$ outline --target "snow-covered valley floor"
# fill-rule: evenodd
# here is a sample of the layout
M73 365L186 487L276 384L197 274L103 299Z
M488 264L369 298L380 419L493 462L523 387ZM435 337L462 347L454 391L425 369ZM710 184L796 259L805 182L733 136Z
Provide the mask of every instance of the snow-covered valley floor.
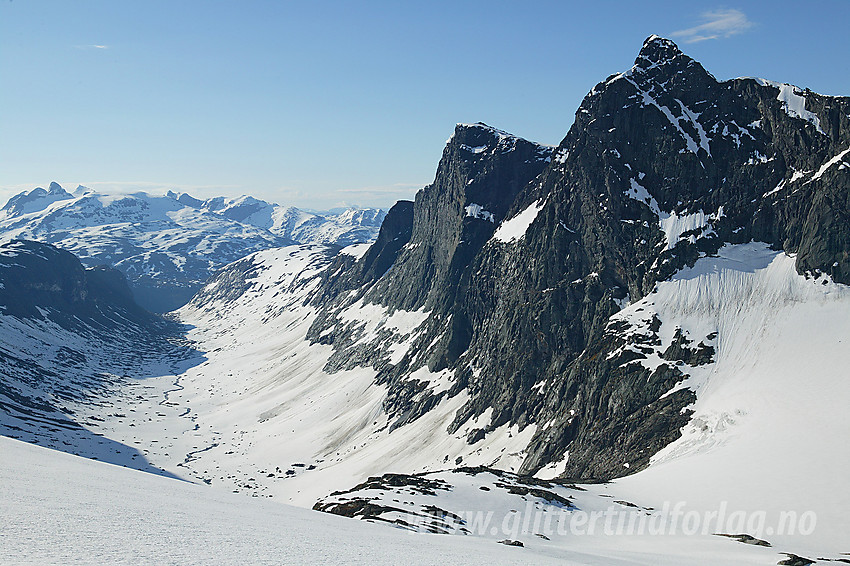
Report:
M825 279L807 279L794 272L794 259L760 244L725 247L717 258L704 258L614 316L640 329L649 315L658 314L665 344L679 328L698 340L716 333L714 363L693 370L686 384L698 393L694 417L681 438L655 456L649 469L607 484L552 488L573 503L559 532L561 506L501 491L492 477L452 475L443 456L462 454L464 466L487 465L510 471L522 458L529 431L505 429L470 447L463 429L453 436L445 431L464 395L447 400L418 421L390 431L382 406L385 389L373 383L374 370L359 368L329 374L323 370L332 348L304 341L314 313L304 302L326 262L324 249L296 246L259 253L246 292L205 305L191 304L177 313L198 353L175 374L154 371L95 402L74 406L76 417L94 434L137 450L147 461L129 465L154 466L186 481L162 478L0 438L0 483L3 526L0 562L21 563L394 563L403 562L634 564L776 564L788 554L833 560L850 560L850 492L847 488L850 382L850 291ZM469 536L425 535L306 510L319 499L383 473L437 472L453 489L416 497L402 489L380 489L368 494L378 502L412 507L432 505L473 521L476 513L494 512L491 523ZM420 316L393 317L404 335L414 333ZM744 544L716 534L748 534L773 546ZM629 528L630 512L644 518L645 529ZM522 541L523 549L496 544L505 539ZM387 315L378 311L370 325L387 324ZM664 535L652 524L654 516L665 522ZM589 523L572 525L572 517L584 517Z

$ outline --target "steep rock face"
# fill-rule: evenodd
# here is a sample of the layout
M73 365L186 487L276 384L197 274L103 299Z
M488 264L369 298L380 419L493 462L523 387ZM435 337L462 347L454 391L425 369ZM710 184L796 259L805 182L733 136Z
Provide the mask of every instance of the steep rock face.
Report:
M669 360L652 371L620 355L612 357L625 330L607 325L626 297L636 300L685 265L728 242L765 241L798 255L798 270L824 270L840 281L846 256L846 227L831 226L831 238L813 233L812 217L835 215L831 208L819 205L822 192L843 194L846 211L847 177L835 167L827 184L815 172L848 147L847 100L808 95L796 105L813 109L835 107L838 124L822 131L815 118L795 116L780 98L791 87L744 79L720 83L670 42L656 37L648 39L632 69L597 85L580 107L576 120L539 185L529 187L519 200L546 199L536 221L514 248L479 256L480 286L470 291L468 305L490 304L475 328L481 329L465 357L484 363L477 386L484 393L468 407L474 415L494 402L511 421L553 423L532 441L524 468L529 473L569 452L566 474L583 478L604 478L624 474L646 465L651 454L677 437L694 395L686 389L664 396L682 378L673 349ZM813 266L804 250L812 245L819 255ZM657 340L657 329L649 325L649 341ZM517 364L514 351L529 353ZM513 390L516 401L506 402ZM495 398L490 391L505 391Z
M380 228L377 238L361 258L344 253L339 254L322 276L322 285L314 299L318 304L327 301L348 290L361 287L366 284L380 279L394 263L398 255L411 239L414 203L409 201L398 201L387 213Z
M111 314L120 317L126 322L157 327L161 321L137 305L123 275L115 269L103 266L86 269L73 254L50 245L21 240L14 240L0 246L0 311L5 315L21 318L49 318L61 326L71 328L80 324L83 319L106 323Z
M327 281L315 300L323 307L309 335L312 340L334 344L337 349L331 370L366 363L382 369L379 380L392 383L388 410L400 417L394 426L399 426L431 409L446 393L427 393L425 383L407 378L410 372L427 365L436 372L446 368L465 348L471 335L468 321L455 305L470 275L469 264L506 217L520 191L544 170L551 159L552 148L531 142L480 123L471 125L459 124L445 148L434 182L418 193L411 209L404 205L410 220L409 229L402 222L388 231L395 243L409 239L398 252L387 253L385 244L377 244L358 261L329 267ZM387 350L363 344L361 332L350 329L344 332L327 330L340 322L340 312L358 302L362 304L378 303L392 310L430 312L427 327L418 336L405 359L392 365L386 363ZM383 267L379 278L363 277L378 254L393 261L389 270ZM435 339L445 346L435 348ZM400 211L388 218L401 217Z
M361 275L363 282L380 279L392 265L402 249L410 240L412 233L413 207L415 203L408 201L399 201L388 212L382 224L377 238L375 242L366 253L363 259L362 265L364 269Z
M434 182L417 194L413 209L412 233L405 253L401 254L394 269L378 284L369 297L394 307L410 310L439 308L445 301L450 301L454 284L479 250L506 216L517 194L541 172L550 159L552 149L511 135L482 124L459 124L445 149Z
M338 268L333 301L325 305L309 335L338 349L329 369L367 363L380 370L379 379L390 388L385 405L398 427L421 416L449 396L469 395L448 432L487 414L479 431L469 435L471 445L505 424L536 427L521 470L530 474L562 461L562 474L580 479L606 479L646 467L652 454L678 437L695 394L688 388L673 389L696 367L711 362L714 354L713 334L660 336L661 321L651 317L633 324L610 319L624 306L647 295L661 281L727 243L762 241L795 254L799 273L825 273L847 284L850 226L847 222L850 162L850 99L817 95L791 86L754 78L720 82L671 42L653 35L646 41L632 68L602 81L584 99L572 128L555 152L483 126L459 126L444 152L434 183L418 194L413 208L412 237L385 275L373 282L347 275L363 270L363 259ZM340 323L341 312L375 303L387 309L428 314L400 351L391 347L391 332L377 338Z

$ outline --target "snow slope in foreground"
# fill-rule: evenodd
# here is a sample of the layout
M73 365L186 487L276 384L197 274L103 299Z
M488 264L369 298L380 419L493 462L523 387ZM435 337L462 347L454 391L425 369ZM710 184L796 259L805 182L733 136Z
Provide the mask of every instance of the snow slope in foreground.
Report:
M0 437L0 537L0 564L306 564L398 564L401 556L406 564L434 564L446 561L468 564L509 564L515 561L511 553L522 552L488 542L460 537L430 537L279 504L220 492L206 487L97 462ZM536 563L563 563L540 556L532 558Z
M669 556L656 555L651 547L630 551L616 550L605 544L587 544L580 550L569 550L543 542L535 549L511 547L475 537L411 533L380 524L371 524L264 500L225 493L209 487L161 477L90 460L0 437L0 537L0 564L218 564L388 564L489 564L633 565L640 564L665 565L700 564L700 552L731 559L724 564L773 564L766 549L741 545L717 538L709 541L665 540Z

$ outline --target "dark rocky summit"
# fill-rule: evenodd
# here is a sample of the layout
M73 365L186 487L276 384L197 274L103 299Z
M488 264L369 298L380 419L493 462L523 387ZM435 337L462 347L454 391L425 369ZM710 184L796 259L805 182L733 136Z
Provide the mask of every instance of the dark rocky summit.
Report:
M828 273L835 281L850 284L850 101L756 79L719 81L668 40L653 36L646 41L632 68L598 84L584 100L566 137L556 149L538 145L483 125L459 125L445 149L433 183L418 193L414 204L400 203L388 216L378 242L363 258L340 260L325 279L315 302L321 308L309 338L335 346L329 370L360 364L373 365L389 391L385 406L398 427L419 417L445 398L467 391L470 398L456 416L450 432L492 407L492 421L467 440L474 444L502 424L539 425L521 472L530 474L570 453L564 476L585 480L611 478L640 470L658 450L678 437L694 395L686 388L664 395L685 377L682 368L709 363L714 353L710 337L677 335L653 372L637 362L641 346L659 346L658 320L649 320L641 333L630 333L627 322L608 323L624 303L646 297L658 282L727 244L760 241L797 255L797 270L804 274ZM410 311L424 309L430 314L402 360L392 364L380 340L364 347L355 331L336 332L340 311L359 301ZM454 370L451 388L437 392L408 376L426 364L431 371Z
M156 327L162 324L161 319L138 306L123 274L114 268L103 266L84 268L77 256L48 244L22 240L14 240L5 244L0 244L0 313L21 318L47 318L66 328L77 326L87 321L101 324L106 328L118 324L123 326L128 323Z

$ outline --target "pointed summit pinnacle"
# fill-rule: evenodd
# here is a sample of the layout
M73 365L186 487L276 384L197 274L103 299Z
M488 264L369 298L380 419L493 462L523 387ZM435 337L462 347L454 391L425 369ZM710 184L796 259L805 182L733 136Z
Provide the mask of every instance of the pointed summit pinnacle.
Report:
M646 39L636 60L634 65L645 68L673 63L683 63L686 67L692 60L690 57L686 56L673 41L656 35L652 35Z
M706 85L707 81L713 83L717 80L696 61L682 52L673 41L656 35L651 35L645 41L630 72L637 83L645 90L651 90L650 83L658 85L666 89L674 85Z

